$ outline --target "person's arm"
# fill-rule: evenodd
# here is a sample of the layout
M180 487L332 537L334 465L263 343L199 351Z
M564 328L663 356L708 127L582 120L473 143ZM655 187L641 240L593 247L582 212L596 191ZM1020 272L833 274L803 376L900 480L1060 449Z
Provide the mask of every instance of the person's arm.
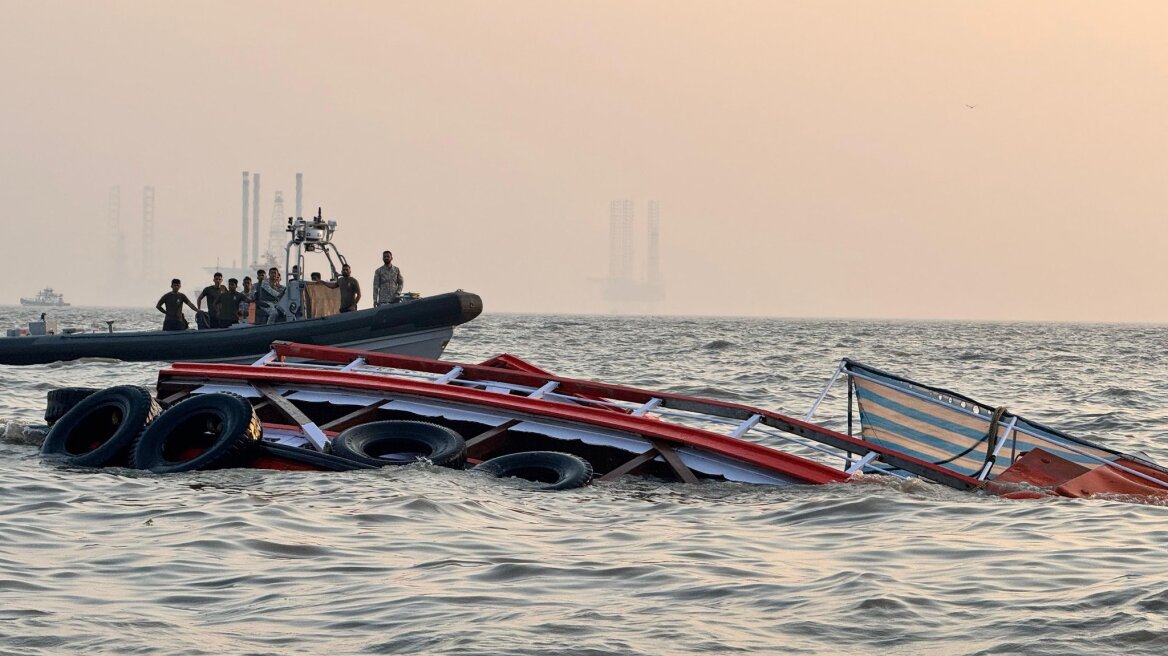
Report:
M354 298L352 308L356 309L360 300L362 296L361 290L359 284L355 278L351 278L354 289Z
M372 302L375 307L378 303L379 293L378 276L378 272L375 271L374 278L373 287L373 291Z
M156 305L156 309L165 315L166 311L163 307L163 303L165 299L165 295L161 297Z
M188 300L190 299L184 295L186 294L181 294L181 300L189 307L196 312L199 312L199 309Z
M201 291L196 300L196 304L201 307L204 298L206 294L206 290ZM194 307L195 311L199 311L199 307ZM210 308L210 303L208 300L208 308ZM188 303L189 306L189 300Z
M401 273L399 268L397 271L397 285L400 292L404 291L404 279Z

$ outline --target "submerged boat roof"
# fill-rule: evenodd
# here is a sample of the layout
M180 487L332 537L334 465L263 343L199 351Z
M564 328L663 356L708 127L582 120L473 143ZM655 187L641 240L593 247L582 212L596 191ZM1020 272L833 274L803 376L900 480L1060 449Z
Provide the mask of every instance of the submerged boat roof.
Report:
M631 473L653 462L666 465L679 481L696 482L696 473L754 482L819 484L846 481L861 473L900 478L919 477L960 490L982 490L1008 496L1122 494L1147 497L1168 494L1168 469L990 408L968 398L936 390L845 360L837 371L850 377L864 425L859 436L841 433L799 418L743 404L558 376L507 354L477 365L333 347L277 341L267 356L249 366L202 363L177 363L159 372L158 391L172 401L190 395L224 390L266 399L260 403L280 408L303 436L294 439L324 448L324 429L340 430L377 413L398 412L494 426L467 443L473 446L506 431L527 431L613 447L626 456L605 455L597 470L603 480ZM929 449L950 436L931 430L921 408L896 407L910 427L892 438L894 421L880 414L875 397L907 392L970 415L987 426L972 424L958 431L988 454L962 464L961 459L975 451L963 442L953 445L958 457L941 457ZM956 426L954 417L940 414L936 431ZM334 405L340 407L316 418L308 415ZM1015 454L994 460L1011 443Z
M796 483L826 483L846 480L854 471L907 471L964 490L978 487L977 480L939 468L911 456L778 413L741 404L552 375L509 355L478 365L291 343L276 343L268 357L252 366L188 363L178 363L159 372L159 393L182 393L182 386L192 389L211 382L281 386L284 390L339 389L364 392L378 398L404 397L600 428L640 436L668 447L684 447L758 466ZM850 472L829 462L842 463L848 453L875 456Z

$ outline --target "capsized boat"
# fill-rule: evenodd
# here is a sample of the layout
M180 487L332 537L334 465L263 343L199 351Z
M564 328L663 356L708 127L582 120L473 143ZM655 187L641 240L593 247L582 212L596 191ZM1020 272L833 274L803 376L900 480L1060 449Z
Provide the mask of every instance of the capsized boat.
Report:
M804 420L736 403L557 376L511 355L500 355L475 365L348 349L276 342L268 354L250 365L177 363L160 371L156 391L172 420L127 429L139 438L119 448L131 451L121 462L161 472L224 466L325 469L404 464L422 458L447 466L483 468L496 475L528 478L553 490L636 474L689 483L709 479L773 485L839 483L865 477L920 478L954 488L1014 496L1120 494L1153 497L1168 494L1168 471L1144 459L1113 451L953 394L935 390L844 360L831 381L846 373L858 398L863 426L858 436L835 431L808 420L830 389L830 383ZM78 461L116 441L110 436L70 441L85 416L56 424L45 443L45 453ZM250 431L206 430L203 418L215 398L221 407L233 406L234 426L256 426ZM957 431L968 437L939 453L932 449L956 437L935 432L926 425ZM895 410L916 432L891 420L887 410ZM994 459L972 455L985 443ZM117 457L113 448L97 460ZM898 393L908 397L880 403Z
M482 312L482 300L478 295L460 290L415 300L316 318L261 325L237 325L229 328L179 331L134 331L57 334L0 338L0 365L30 365L72 360L85 357L109 358L127 361L226 361L251 362L268 351L273 341L288 340L321 345L338 345L427 357L439 357L453 334L453 328L477 317Z

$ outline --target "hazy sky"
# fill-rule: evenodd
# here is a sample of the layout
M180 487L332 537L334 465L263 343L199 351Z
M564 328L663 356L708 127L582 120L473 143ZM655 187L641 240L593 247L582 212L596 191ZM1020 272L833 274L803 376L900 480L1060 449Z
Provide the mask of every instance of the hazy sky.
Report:
M607 313L597 280L608 272L609 201L634 199L641 233L648 199L661 207L661 264L668 290L661 314L1168 322L1164 245L1168 236L1168 2L855 2L513 1L467 2L0 2L0 193L9 245L0 261L0 304L50 284L78 304L152 305L176 274L190 292L205 284L202 266L239 259L240 172L262 173L262 231L267 232L273 191L282 189L291 214L295 172L305 173L305 205L339 221L338 241L365 288L384 248L393 248L410 290L428 294L462 288L482 294L487 311ZM156 187L157 254L165 264L157 280L114 286L106 218L109 188L120 184L130 272L138 270L142 186Z

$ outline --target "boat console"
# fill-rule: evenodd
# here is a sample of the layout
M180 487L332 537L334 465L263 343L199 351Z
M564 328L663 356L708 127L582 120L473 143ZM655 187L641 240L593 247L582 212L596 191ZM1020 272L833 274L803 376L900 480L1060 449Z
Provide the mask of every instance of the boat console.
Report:
M304 278L306 253L322 253L328 262L330 272L329 281L335 281L339 276L339 271L348 261L332 241L337 227L336 220L325 220L322 215L322 209L318 208L317 216L307 219L300 217L289 217L286 230L291 236L285 248L285 270L288 276L285 291L275 306L275 312L270 315L269 323L281 321L293 321L307 318L305 310L308 282Z

